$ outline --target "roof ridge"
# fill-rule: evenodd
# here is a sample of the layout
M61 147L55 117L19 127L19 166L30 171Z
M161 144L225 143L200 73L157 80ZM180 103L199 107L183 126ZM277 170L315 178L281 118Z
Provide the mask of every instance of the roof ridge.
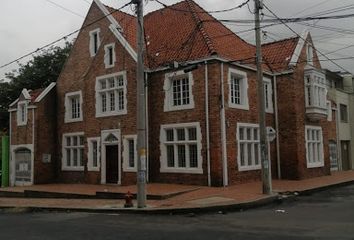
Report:
M291 37L278 40L275 41L262 44L262 46L270 45L275 44L282 42L288 41L291 40L299 39L299 37L297 36L293 36L295 37Z
M191 15L192 13L193 18L196 22L199 29L208 48L209 53L213 55L213 54L217 54L217 51L216 51L212 41L211 39L203 27L203 23L200 18L197 14L196 12L195 5L196 5L206 13L204 14L208 14L205 10L198 5L192 0L185 0L191 10Z

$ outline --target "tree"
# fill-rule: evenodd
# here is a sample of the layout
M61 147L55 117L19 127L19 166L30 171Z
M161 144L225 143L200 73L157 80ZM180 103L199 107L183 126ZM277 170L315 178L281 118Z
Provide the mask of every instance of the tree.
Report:
M8 119L9 121L8 109L9 105L18 98L23 88L31 89L46 88L51 82L55 82L59 76L59 75L70 52L73 43L66 42L63 47L56 46L48 49L33 57L30 61L25 64L20 64L18 69L5 74L5 78L9 81L0 83L0 129L8 129Z

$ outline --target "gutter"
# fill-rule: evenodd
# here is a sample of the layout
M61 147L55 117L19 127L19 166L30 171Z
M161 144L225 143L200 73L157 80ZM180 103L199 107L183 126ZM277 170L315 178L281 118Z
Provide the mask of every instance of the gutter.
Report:
M221 74L220 78L221 90L221 103L220 116L221 122L220 126L221 130L221 136L222 156L222 162L223 180L223 187L228 186L228 175L227 156L226 136L225 116L225 109L224 90L224 63L221 63Z
M208 68L207 61L205 61L205 109L206 133L207 151L207 166L208 182L208 186L211 186L211 177L210 158L210 135L209 116L209 103L208 78Z
M277 165L277 173L278 179L281 179L281 163L280 152L279 133L279 122L278 109L278 105L277 86L277 81L276 76L273 76L274 95L274 107L275 121L276 139L276 147Z

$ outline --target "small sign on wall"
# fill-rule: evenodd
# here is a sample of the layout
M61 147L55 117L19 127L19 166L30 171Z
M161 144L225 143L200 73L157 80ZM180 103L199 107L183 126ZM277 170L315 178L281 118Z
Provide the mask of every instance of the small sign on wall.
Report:
M42 162L45 163L50 163L51 161L51 154L43 154L42 157Z

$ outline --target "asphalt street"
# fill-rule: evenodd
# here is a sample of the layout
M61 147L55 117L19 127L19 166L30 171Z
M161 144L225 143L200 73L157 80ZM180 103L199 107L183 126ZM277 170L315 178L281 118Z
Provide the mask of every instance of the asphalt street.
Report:
M284 203L245 211L207 214L165 215L106 214L83 213L27 212L16 211L8 212L0 212L0 239L53 239L57 240L62 239L137 239L141 240L148 239L167 239L171 240L178 239L191 239L195 240L204 239L283 239L354 239L354 185L330 190L307 196L298 197L293 201L288 201Z

